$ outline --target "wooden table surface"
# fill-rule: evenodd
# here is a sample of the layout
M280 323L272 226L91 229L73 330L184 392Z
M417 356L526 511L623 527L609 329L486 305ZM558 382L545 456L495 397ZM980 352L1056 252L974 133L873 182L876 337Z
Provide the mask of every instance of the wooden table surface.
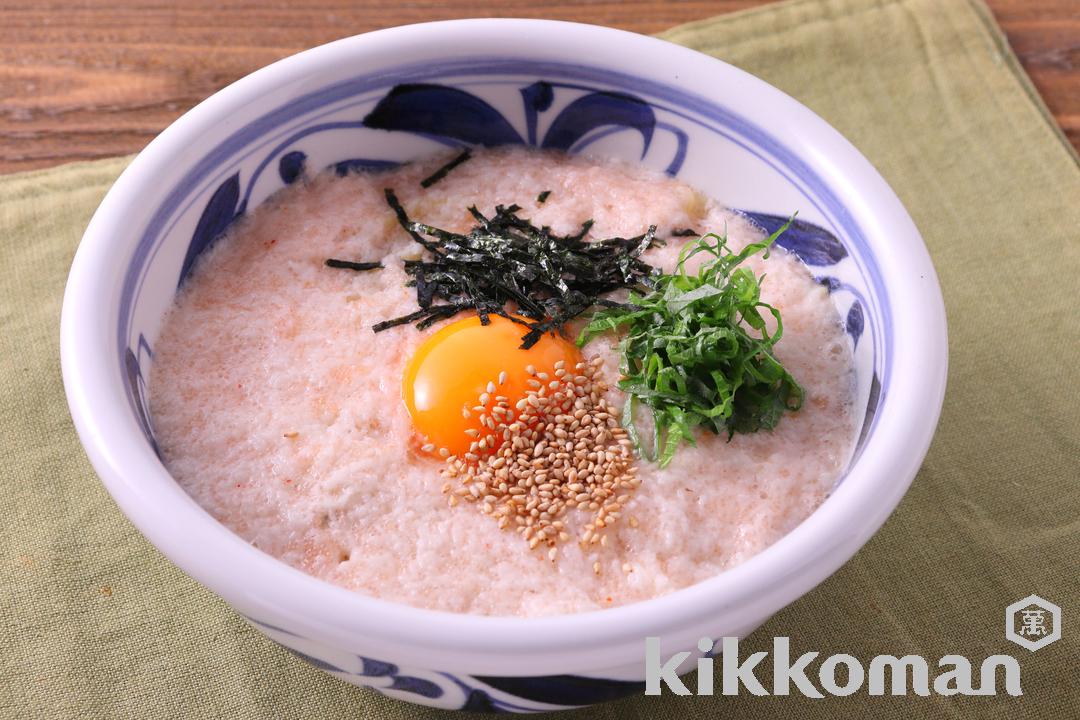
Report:
M68 3L26 0L11 5L0 0L0 174L134 152L190 107L232 81L271 61L337 38L379 28L418 21L481 16L545 17L595 23L646 33L725 12L766 4L770 0L553 0L545 4L532 0L475 1L453 0L319 0L308 2L199 0L166 4L157 0L86 0ZM1074 145L1080 149L1080 0L987 0L1043 98Z

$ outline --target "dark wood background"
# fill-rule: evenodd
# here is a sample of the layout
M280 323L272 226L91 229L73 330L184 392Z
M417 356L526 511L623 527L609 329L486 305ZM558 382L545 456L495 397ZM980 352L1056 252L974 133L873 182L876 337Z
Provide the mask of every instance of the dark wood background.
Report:
M586 0L521 0L470 2L459 0L314 0L310 2L232 1L158 2L154 0L86 0L66 3L26 0L12 5L0 0L0 173L135 152L185 110L232 81L271 61L337 38L379 28L418 21L481 16L545 17L595 23L646 33L725 12L766 4L770 0L632 0L625 2ZM1080 0L987 0L1032 79L1075 147L1080 148Z

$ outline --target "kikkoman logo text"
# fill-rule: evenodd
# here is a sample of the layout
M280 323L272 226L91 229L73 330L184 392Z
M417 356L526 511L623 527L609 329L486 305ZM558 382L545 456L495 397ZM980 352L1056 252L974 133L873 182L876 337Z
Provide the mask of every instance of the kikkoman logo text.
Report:
M697 648L705 655L697 660L697 695L714 695L715 655L721 659L721 692L725 695L738 695L743 689L753 695L788 695L795 691L812 698L852 695L865 687L868 695L931 695L998 695L998 677L1003 679L1004 692L1012 696L1022 696L1019 662L1009 655L991 655L982 661L976 674L970 659L956 654L944 655L935 662L932 682L930 662L918 655L877 655L866 664L850 654L835 654L824 658L814 671L811 667L821 653L805 652L792 662L789 637L773 638L772 671L764 668L769 652L757 651L741 661L738 638L724 636L718 649L710 638L701 638ZM1061 607L1036 595L1031 595L1008 606L1005 613L1005 638L1033 652L1061 638ZM689 651L677 653L663 663L658 636L646 639L646 695L660 695L664 684L677 695L690 695L677 670L691 655ZM761 678L771 678L771 692L762 683Z
M992 655L983 660L978 670L978 686L973 685L975 678L971 661L960 655L946 655L937 660L932 682L928 660L919 655L879 655L871 659L868 666L852 655L836 654L824 658L813 673L811 666L821 653L805 652L792 662L789 637L773 638L771 672L765 666L770 653L758 651L743 659L739 655L739 639L725 636L717 649L709 637L699 640L698 647L706 655L697 661L697 695L714 695L714 651L718 650L721 667L721 692L725 695L737 695L744 690L754 695L788 695L796 691L813 698L822 698L826 695L845 696L858 692L865 686L869 695L931 695L998 695L998 677L1003 675L1005 692L1013 696L1022 696L1019 662L1009 655ZM692 694L677 673L678 666L690 657L690 651L677 653L665 662L661 658L659 637L648 637L646 641L646 695L661 695L663 685L679 696ZM760 681L771 677L771 693Z

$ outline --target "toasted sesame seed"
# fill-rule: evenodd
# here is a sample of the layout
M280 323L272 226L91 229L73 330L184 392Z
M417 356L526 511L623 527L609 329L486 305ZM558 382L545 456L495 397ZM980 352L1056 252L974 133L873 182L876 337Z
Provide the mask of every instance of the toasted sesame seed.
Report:
M430 453L434 451L436 447L433 443L427 443L421 446L421 450L426 453Z
M290 439L294 439L299 436L299 431L288 431L283 433L283 437Z
M526 396L513 402L505 396L495 395L496 385L489 382L474 408L481 426L491 432L470 428L466 435L475 439L461 461L449 456L443 477L464 476L461 487L448 495L452 506L461 498L475 503L480 511L497 519L499 528L515 527L532 548L546 543L550 559L556 556L558 543L572 540L561 517L570 507L593 515L580 539L582 547L607 548L607 535L602 529L617 521L623 504L631 499L628 492L641 483L634 475L634 458L621 441L629 441L615 418L615 410L601 397L606 387L598 378L595 361L577 364L575 373L566 372L564 360L555 366L554 379L529 365ZM499 373L499 385L506 383L506 371ZM500 440L503 444L493 453ZM594 569L599 575L599 562Z

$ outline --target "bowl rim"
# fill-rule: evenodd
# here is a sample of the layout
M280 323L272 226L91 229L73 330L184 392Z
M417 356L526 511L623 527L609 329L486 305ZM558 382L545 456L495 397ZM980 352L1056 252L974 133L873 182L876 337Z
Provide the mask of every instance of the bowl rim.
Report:
M76 428L94 468L122 510L148 540L189 575L256 620L274 618L299 636L341 647L369 649L374 657L409 658L430 667L467 667L468 672L506 675L567 673L627 664L627 658L640 659L645 636L663 636L668 648L693 645L707 624L726 612L749 619L767 617L830 576L878 530L907 490L929 447L942 406L947 368L947 338L944 307L934 268L916 226L887 182L839 132L798 102L762 80L710 56L658 39L605 27L549 20L469 19L400 26L349 37L282 59L233 83L185 113L147 146L115 183L93 217L78 248L65 292L61 321L61 360L65 389ZM107 284L117 257L112 245L116 235L138 235L125 224L125 212L176 154L197 145L200 129L287 83L297 83L326 66L424 44L463 47L507 36L513 36L519 52L532 52L542 37L546 52L579 47L583 64L619 65L620 71L658 79L693 93L721 83L763 110L783 109L791 135L781 135L802 157L812 150L828 181L840 187L878 255L893 315L890 342L895 344L890 384L880 399L874 431L842 482L818 509L780 540L746 561L707 580L663 596L603 610L539 617L479 616L424 609L367 596L312 577L250 546L207 514L175 482L146 443L116 388L114 335L105 319L116 289Z

